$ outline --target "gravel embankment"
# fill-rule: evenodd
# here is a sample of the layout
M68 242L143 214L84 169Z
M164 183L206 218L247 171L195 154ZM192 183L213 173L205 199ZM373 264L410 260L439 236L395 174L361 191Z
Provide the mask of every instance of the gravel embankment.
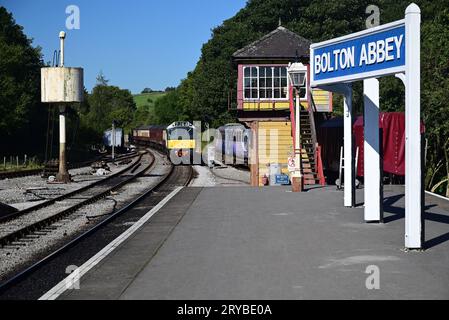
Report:
M39 176L32 176L9 179L0 180L0 202L13 206L20 210L39 203L39 202L54 198L61 195L75 190L81 188L94 182L105 178L107 176L96 176L91 174L92 170L90 167L85 167L81 168L69 170L69 171L72 176L73 182L69 184L51 184ZM108 174L110 175L124 168L128 165L118 165L110 163L109 166L112 172Z
M2 249L0 247L0 279L6 278L17 270L20 270L33 262L44 257L53 250L87 230L91 228L97 222L106 217L114 211L124 206L146 190L157 184L170 170L170 164L166 161L164 157L154 152L155 159L155 163L152 170L141 177L128 184L116 191L106 198L87 206L83 207L65 219L57 222L51 226L54 230L50 232L40 233L38 238L34 235L30 236L23 245L15 244ZM149 158L144 156L142 165L144 166L149 162ZM67 205L66 203L61 203L60 209Z

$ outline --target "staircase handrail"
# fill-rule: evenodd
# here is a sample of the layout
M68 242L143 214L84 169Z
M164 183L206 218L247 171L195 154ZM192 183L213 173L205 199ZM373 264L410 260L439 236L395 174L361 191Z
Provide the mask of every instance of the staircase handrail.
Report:
M313 149L313 153L316 154L317 136L315 122L314 113L317 109L310 89L309 91L309 97L310 97L309 101L311 102L309 105L308 111L310 123L311 132Z

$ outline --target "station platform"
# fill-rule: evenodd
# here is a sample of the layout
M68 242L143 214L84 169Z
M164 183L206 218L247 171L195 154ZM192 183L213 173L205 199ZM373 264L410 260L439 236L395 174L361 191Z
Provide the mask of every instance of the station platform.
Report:
M66 290L58 299L311 299L449 299L449 202L426 194L426 233L427 249L422 252L404 250L404 199L402 187L385 186L384 196L385 224L366 224L363 220L363 207L343 208L343 193L332 186L313 188L304 193L291 193L289 187L252 188L243 186L206 188L190 187L181 190L145 224L81 278L79 290ZM366 283L371 274L366 273L371 265L379 270L379 289L368 289ZM363 190L357 190L358 203L363 203Z

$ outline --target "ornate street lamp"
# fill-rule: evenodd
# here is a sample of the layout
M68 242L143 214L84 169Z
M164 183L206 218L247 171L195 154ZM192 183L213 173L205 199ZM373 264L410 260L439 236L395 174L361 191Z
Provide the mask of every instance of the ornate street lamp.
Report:
M296 62L289 65L288 70L290 80L290 84L294 87L296 92L295 115L295 139L294 143L295 159L295 170L292 175L292 183L293 191L298 192L303 191L302 175L301 166L301 157L300 134L300 92L301 88L305 87L306 83L307 73L307 67L301 63Z

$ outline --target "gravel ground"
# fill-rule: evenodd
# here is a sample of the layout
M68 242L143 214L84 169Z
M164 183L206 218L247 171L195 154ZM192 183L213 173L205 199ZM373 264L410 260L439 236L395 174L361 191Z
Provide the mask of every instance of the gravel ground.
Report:
M189 186L196 187L213 187L217 185L216 177L214 176L208 167L200 166L193 166L194 170L194 177L191 182Z
M107 176L95 176L91 174L91 167L84 167L82 168L68 170L72 176L73 182L69 184L49 184L46 179L44 179L39 176L32 176L9 179L0 180L0 202L4 203L17 208L18 210L23 209L31 205L35 205L37 201L47 200L75 190L83 187L91 183L105 178ZM117 165L110 163L109 166L111 170L111 174L123 169L126 165Z
M58 222L49 227L46 232L38 232L20 241L2 249L0 247L0 279L7 278L17 270L21 270L35 261L44 257L50 252L93 226L97 222L106 217L114 211L124 206L146 190L159 182L170 171L170 165L163 156L154 152L155 159L155 163L152 170L141 177L128 184L123 187L104 199L82 208L65 219ZM146 165L145 161L149 162L149 157L144 156L142 168Z
M237 186L248 185L250 182L250 175L249 171L228 166L218 166L211 168L204 166L194 166L195 173L195 177L189 186L198 187L204 187L227 186Z
M0 225L0 237L3 237L16 231L26 226L45 219L73 206L91 197L92 195L99 194L125 178L121 175L103 184L95 186L74 196L58 202L50 206L28 213L10 221L5 222ZM142 168L146 165L142 160ZM149 156L148 161L151 159Z

